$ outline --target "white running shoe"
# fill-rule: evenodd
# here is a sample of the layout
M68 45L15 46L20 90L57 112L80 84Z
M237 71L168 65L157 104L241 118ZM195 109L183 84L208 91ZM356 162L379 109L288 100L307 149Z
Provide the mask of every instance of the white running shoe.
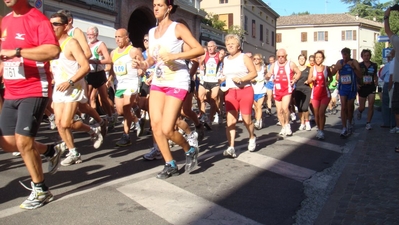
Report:
M256 135L254 138L250 139L249 138L248 150L251 152L255 151L256 145Z
M94 132L94 133L90 135L91 137L91 141L93 142L93 146L96 150L97 149L102 145L103 141L103 137L101 133L101 127L100 127L97 125L93 126L92 127L92 128Z
M228 149L223 152L224 157L225 156L229 156L235 158L238 156L236 155L234 147L229 147Z
M300 131L305 130L305 124L301 124L299 128L297 129Z
M290 124L287 124L285 130L285 134L288 136L292 136L292 132Z

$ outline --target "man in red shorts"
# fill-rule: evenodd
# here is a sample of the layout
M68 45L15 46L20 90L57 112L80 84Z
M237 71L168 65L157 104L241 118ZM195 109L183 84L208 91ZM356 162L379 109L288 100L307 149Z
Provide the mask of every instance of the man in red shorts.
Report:
M279 134L291 136L292 134L291 128L289 122L289 117L290 113L289 109L289 105L291 101L291 96L294 89L293 87L295 83L298 79L300 77L301 73L296 64L292 62L287 60L287 54L285 49L279 49L277 52L277 61L272 65L266 76L268 80L274 73L274 83L273 96L275 100L276 107L278 119L280 121L282 128Z

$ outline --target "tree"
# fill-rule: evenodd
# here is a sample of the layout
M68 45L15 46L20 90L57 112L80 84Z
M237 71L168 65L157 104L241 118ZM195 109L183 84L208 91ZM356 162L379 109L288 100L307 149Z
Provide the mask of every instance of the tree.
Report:
M292 15L309 15L311 14L307 11L303 12L295 13L292 13Z
M203 20L202 19L202 23L203 23L216 29L223 31L225 31L226 23L223 21L219 20L219 15L211 13L207 13L207 14Z

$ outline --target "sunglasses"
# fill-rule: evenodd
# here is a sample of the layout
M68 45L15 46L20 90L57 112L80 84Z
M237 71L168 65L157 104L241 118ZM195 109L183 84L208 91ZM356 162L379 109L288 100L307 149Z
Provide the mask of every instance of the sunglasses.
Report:
M61 26L66 25L64 23L56 22L54 22L50 23L54 26Z
M252 58L255 60L260 60L260 58Z
M284 56L281 55L276 57L281 58L287 57L283 55Z
M142 40L145 42L146 42L150 41L147 39Z

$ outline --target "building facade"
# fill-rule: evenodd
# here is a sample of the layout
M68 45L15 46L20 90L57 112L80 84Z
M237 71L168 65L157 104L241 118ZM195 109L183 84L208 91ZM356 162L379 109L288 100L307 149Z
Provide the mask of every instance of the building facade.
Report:
M153 12L153 3L149 0L71 0L67 1L53 0L42 0L43 5L42 9L44 14L49 17L54 13L61 9L71 11L74 17L74 26L80 28L85 33L87 28L94 25L98 27L100 35L99 39L105 42L109 49L117 48L114 38L115 34L115 29L121 28L125 28L129 31L129 36L134 46L139 47L143 47L143 37L150 29L156 25L156 21ZM183 20L190 28L195 38L199 39L200 35L200 24L206 13L200 9L200 0L175 0L175 4L179 6L175 14L170 17L174 20ZM1 2L0 12L6 14L10 10ZM36 0L32 2L34 4Z
M266 60L270 55L274 55L276 51L275 37L276 29L276 21L279 16L276 12L261 0L201 0L201 7L209 14L219 15L219 19L226 23L226 30L233 26L244 31L242 37L242 47L244 52L260 53Z
M360 53L364 49L369 49L373 52L374 46L383 24L378 22L361 18L347 14L316 14L312 15L301 15L283 16L277 19L277 31L276 35L277 49L282 48L286 49L288 55L288 59L297 62L297 58L301 54L308 56L313 54L319 50L323 51L326 57L324 63L327 65L332 65L342 58L341 54L341 50L346 47L351 49L353 58L361 61Z

